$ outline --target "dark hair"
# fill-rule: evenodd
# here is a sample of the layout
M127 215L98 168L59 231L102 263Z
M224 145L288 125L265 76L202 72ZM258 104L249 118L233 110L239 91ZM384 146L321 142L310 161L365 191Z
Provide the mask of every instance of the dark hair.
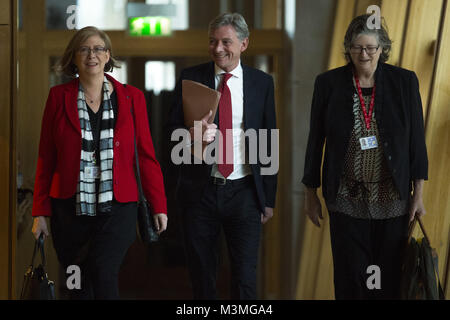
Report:
M385 62L389 59L392 43L387 31L387 27L385 21L383 17L381 19L381 24L379 29L369 29L367 25L367 19L372 16L369 14L365 14L357 17L352 20L347 29L344 40L344 55L348 62L351 62L351 57L349 51L354 41L358 36L362 34L371 35L375 35L377 39L378 43L381 47L382 51L380 57L380 62Z
M224 26L231 25L235 30L238 38L241 42L250 35L247 24L245 20L241 14L237 13L223 13L218 16L211 21L208 30L210 34L212 30L216 30Z
M105 64L104 69L105 72L109 72L113 70L114 67L120 68L119 63L114 59L112 51L112 45L110 39L106 33L93 26L88 26L77 31L68 44L62 57L55 66L56 70L65 74L70 77L75 77L78 71L76 66L73 62L74 56L76 52L79 48L82 43L86 41L89 37L94 36L99 36L103 40L105 44L105 48L109 51L110 55L109 61Z

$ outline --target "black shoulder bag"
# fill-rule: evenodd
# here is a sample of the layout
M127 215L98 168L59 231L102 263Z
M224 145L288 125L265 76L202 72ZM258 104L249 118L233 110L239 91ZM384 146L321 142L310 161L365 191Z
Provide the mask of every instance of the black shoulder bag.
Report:
M133 107L132 106L131 111L133 119L134 129L134 139L135 159L136 163L135 172L139 193L138 206L138 225L139 233L140 237L143 242L149 244L158 241L159 236L156 232L153 218L146 198L143 192L140 175L139 163L137 146L136 137L136 128L134 116Z

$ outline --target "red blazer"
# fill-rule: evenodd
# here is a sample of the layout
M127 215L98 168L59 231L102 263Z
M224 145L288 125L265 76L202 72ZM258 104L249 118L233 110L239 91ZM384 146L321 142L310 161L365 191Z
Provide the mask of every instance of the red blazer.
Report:
M79 79L75 79L68 83L56 86L50 89L43 117L35 182L32 216L51 216L51 206L50 197L63 199L72 197L76 192L79 177L81 146L81 132L77 107L77 99L79 83ZM115 199L119 202L134 202L138 200L138 190L134 170L135 165L134 148L134 128L131 109L133 106L135 117L139 162L144 193L154 213L167 213L167 207L162 174L159 163L156 159L147 116L146 103L143 93L138 89L129 85L125 86L110 76L106 75L113 85L117 95L118 105L118 112L114 132L113 190Z

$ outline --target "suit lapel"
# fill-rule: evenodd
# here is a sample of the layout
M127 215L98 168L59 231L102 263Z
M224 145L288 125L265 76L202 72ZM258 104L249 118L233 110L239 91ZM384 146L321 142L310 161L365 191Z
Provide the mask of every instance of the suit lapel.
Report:
M79 79L77 78L70 82L66 88L64 94L64 107L67 115L71 123L75 130L81 134L80 123L79 119L77 103L78 95Z
M210 88L214 90L216 90L215 85L215 72L214 63L213 61L207 65L207 71L202 73L203 75L202 83ZM218 107L213 121L218 127L219 125L219 112Z
M350 62L344 69L342 75L338 78L336 82L337 88L334 92L333 98L336 99L334 110L328 110L331 112L331 116L335 119L339 119L336 124L343 132L349 138L351 134L353 127L354 121L354 117L353 108L354 102L353 98L356 91L353 82L353 68Z
M255 98L255 94L257 91L253 86L253 80L251 76L250 70L247 66L242 64L243 72L243 111L244 131L251 127L254 127L249 124L249 120L251 119L250 115L255 110L252 110L252 106L257 106L253 102Z
M375 117L377 121L378 126L379 125L381 124L381 119L384 117L382 116L383 110L383 90L384 92L383 84L384 82L382 78L383 78L383 63L378 63L377 69L375 75L375 79L376 89L374 105L375 113Z
M206 85L210 88L215 90L215 77L214 66L214 62L210 62L212 63L207 64L207 68L206 72L202 73L203 75L203 79L202 83Z

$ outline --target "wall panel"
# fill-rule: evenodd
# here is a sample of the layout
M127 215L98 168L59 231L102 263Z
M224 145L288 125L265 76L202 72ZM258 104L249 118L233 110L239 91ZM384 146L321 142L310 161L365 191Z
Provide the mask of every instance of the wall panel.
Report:
M15 49L14 40L14 31L11 23L13 15L14 5L13 1L9 0L0 0L0 70L2 70L2 75L0 79L0 185L0 295L0 299L7 299L11 298L14 284L12 280L14 273L14 247L15 243L14 214L16 194L15 189L15 159L14 124L13 105L15 101L12 97L12 93L16 90L11 86L15 79L15 75L13 71Z
M415 71L420 81L420 91L424 108L424 114L427 113L430 86L431 84L436 42L438 35L438 31L442 8L443 4L443 0L430 0L426 1L418 0L411 0L407 20L407 32L404 41L404 46L400 62L400 66L407 69Z
M354 11L354 15L355 17L359 15L366 14L367 12L367 8L372 5L376 5L380 7L381 3L381 0L358 0L355 5Z
M11 0L0 0L0 25L10 25L11 23L11 8L12 10L11 4Z
M390 37L392 41L392 47L390 57L388 63L398 66L400 58L403 48L403 38L406 22L406 17L408 5L408 0L383 0L381 4L381 13L384 18L387 25L388 32Z
M448 273L449 266L450 224L450 182L449 162L450 158L450 84L449 80L450 68L450 61L449 57L450 53L450 5L447 1L438 47L437 58L437 64L435 69L434 84L432 88L431 101L428 115L426 131L426 138L429 160L429 181L425 183L424 196L424 203L427 213L423 220L432 245L438 251L440 276L443 284L447 281L447 299L450 299L450 289L448 283L449 279L444 278Z
M10 254L10 237L12 236L10 230L10 214L11 210L10 195L10 185L11 165L10 161L11 147L11 114L10 85L11 80L9 71L11 67L11 27L8 25L0 25L0 43L3 43L0 47L0 70L7 70L0 79L0 113L0 153L2 156L0 159L0 213L0 251L1 255L0 262L0 282L2 285L0 288L0 299L7 299L9 294L10 279L9 281L11 259Z
M356 0L341 0L337 2L336 13L333 32L331 36L330 58L329 61L328 69L336 68L346 64L346 61L343 54L344 51L343 46L344 38L346 30L349 24L354 17L354 11Z

